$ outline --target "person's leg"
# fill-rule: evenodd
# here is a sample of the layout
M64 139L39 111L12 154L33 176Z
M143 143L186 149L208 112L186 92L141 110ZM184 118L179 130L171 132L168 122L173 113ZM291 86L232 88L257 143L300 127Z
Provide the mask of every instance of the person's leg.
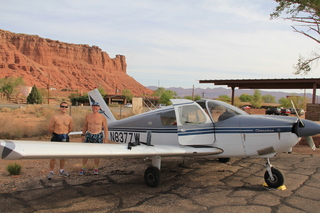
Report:
M94 169L94 175L98 175L99 173L98 168L100 160L101 159L94 159L95 168Z
M65 159L60 159L60 169L59 174L60 176L69 177L70 175L64 170L65 166Z
M55 159L51 159L50 162L50 171L53 171L54 169L55 163Z
M50 171L48 176L47 177L48 180L51 180L53 176L54 172L53 173L55 163L55 159L51 159L49 165L50 165L49 168L50 166Z
M85 168L86 168L86 166L88 159L83 159L82 167Z
M65 159L60 159L60 170L64 170L65 164Z
M86 170L86 166L88 159L83 159L82 162L82 167L79 172L79 175L84 175L84 174Z
M101 159L94 159L95 168L98 168L100 160Z

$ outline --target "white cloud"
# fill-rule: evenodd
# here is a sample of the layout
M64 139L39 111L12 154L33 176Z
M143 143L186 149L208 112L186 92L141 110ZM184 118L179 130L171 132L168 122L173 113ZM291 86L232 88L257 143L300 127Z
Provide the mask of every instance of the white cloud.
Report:
M288 21L276 20L270 20L269 15L274 10L276 3L269 0L227 0L187 0L183 1L173 0L154 1L144 0L120 0L116 1L104 0L64 0L48 1L32 0L26 1L13 0L4 2L0 8L0 25L2 29L18 33L36 34L42 37L73 43L96 45L113 57L117 54L126 55L128 67L128 74L146 86L153 84L157 85L159 80L165 86L173 86L190 87L201 79L256 78L296 78L293 74L293 64L297 61L299 54L306 55L316 47L316 43L301 35L293 32ZM318 77L316 71L307 77ZM198 86L207 87L207 84Z

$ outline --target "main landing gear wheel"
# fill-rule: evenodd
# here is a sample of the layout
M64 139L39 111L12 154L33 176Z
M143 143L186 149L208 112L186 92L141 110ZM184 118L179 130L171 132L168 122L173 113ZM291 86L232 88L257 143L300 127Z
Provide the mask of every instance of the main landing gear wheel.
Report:
M226 163L230 161L230 158L218 158L219 162L224 163Z
M264 177L265 181L270 188L277 188L283 185L284 183L284 176L282 172L272 167L271 166L272 177L274 178L271 178L269 172L267 171L265 172Z
M161 174L160 170L156 167L148 167L145 171L144 175L144 179L146 184L151 187L156 187L160 185L162 180L161 175Z

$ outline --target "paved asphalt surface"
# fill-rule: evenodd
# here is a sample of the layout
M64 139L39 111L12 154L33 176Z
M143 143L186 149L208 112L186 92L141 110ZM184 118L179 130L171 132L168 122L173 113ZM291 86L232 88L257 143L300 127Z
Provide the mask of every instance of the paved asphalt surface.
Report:
M288 212L292 213L305 212L320 212L320 156L310 154L284 153L275 158L271 159L271 163L286 175L285 190L263 188L265 165L265 159L233 159L225 164L209 158L185 158L183 163L183 158L163 158L162 167L163 182L161 186L156 188L151 188L145 185L143 178L144 169L148 163L140 159L115 159L103 160L101 164L100 175L92 175L78 176L76 170L72 171L70 178L56 177L49 182L45 177L35 177L16 183L13 179L12 183L15 188L8 192L0 192L0 212L131 212L244 212L248 213L265 212Z

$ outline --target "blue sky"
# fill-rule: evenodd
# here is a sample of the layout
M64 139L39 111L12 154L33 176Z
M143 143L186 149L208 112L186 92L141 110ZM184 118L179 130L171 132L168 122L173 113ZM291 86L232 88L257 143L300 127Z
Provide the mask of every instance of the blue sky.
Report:
M213 84L199 84L197 80L212 79L233 79L290 78L313 77L320 78L319 68L306 76L297 76L293 74L293 66L297 61L299 54L309 56L311 52L317 50L317 44L306 36L293 32L290 21L276 20L270 20L270 16L277 4L272 0L167 0L118 0L114 1L106 0L27 0L0 0L0 28L16 33L24 33L69 43L94 45L98 46L112 58L118 54L125 55L127 60L127 74L131 76L145 86L179 87L188 88L196 87L207 88L213 88Z

